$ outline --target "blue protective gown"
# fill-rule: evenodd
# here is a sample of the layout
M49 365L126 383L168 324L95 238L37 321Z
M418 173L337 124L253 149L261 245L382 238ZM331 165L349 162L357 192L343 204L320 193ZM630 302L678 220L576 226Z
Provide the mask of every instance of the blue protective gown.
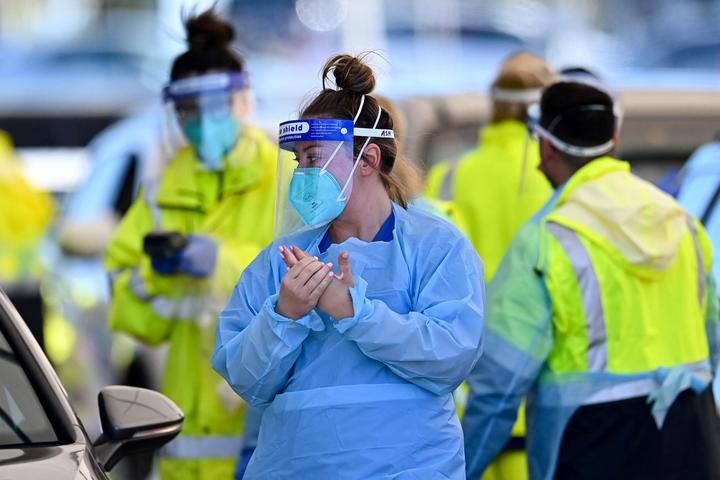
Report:
M705 228L712 243L714 252L720 252L720 202L715 203L714 208L710 205L713 197L720 187L720 140L702 146L696 150L688 160L682 170L680 176L682 180L678 195L678 201L689 213L697 218L705 221ZM720 262L714 261L713 273L716 279L720 278Z
M720 247L720 200L712 206L712 199L720 190L720 139L700 147L693 153L684 166L679 176L681 182L677 198L679 203L692 215L704 222L704 226L713 246L714 257L713 266L713 275L716 281L720 278L720 262L717 258ZM716 373L713 382L713 391L716 401L720 401L720 364L717 358L713 358L713 369Z
M245 479L304 478L322 479L397 478L464 478L463 439L451 393L470 372L479 356L483 326L484 296L482 264L468 241L451 224L411 206L406 210L393 204L395 223L391 241L365 242L352 238L322 253L318 247L327 229L318 229L279 240L263 251L245 271L219 319L217 341L211 364L248 403L266 407L256 450L246 472ZM337 322L317 309L294 321L274 312L281 281L287 270L278 252L278 245L296 245L325 261L336 263L340 251L348 251L355 285L350 291L355 315Z

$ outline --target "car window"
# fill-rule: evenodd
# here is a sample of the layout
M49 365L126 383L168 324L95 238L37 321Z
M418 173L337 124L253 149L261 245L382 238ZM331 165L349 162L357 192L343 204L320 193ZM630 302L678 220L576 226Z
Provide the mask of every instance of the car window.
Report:
M22 368L21 364L0 330L0 448L6 447L39 443L50 443L57 442L58 438L28 378Z

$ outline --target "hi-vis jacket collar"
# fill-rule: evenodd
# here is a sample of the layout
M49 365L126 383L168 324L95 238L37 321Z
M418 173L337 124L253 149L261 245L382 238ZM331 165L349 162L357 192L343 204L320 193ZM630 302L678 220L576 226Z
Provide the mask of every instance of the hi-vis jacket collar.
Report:
M581 233L635 274L648 278L653 278L670 268L688 231L687 215L679 204L671 197L661 192L651 184L632 175L628 163L608 157L601 157L589 162L578 170L567 182L559 198L555 209L548 217L548 221L554 221Z
M234 90L240 90L249 88L249 80L247 72L233 72L213 73L180 79L170 83L163 88L163 97L165 101L192 98L207 94L228 93Z

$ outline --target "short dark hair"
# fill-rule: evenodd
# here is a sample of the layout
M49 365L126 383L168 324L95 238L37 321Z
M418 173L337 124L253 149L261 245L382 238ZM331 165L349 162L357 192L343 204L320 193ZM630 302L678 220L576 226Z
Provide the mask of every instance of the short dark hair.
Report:
M541 112L540 125L561 140L575 146L586 147L601 145L613 138L616 130L616 121L613 109L613 99L606 93L592 86L576 82L559 82L546 88L542 96L540 106ZM592 158L574 157L560 151L562 156L574 163L585 163ZM591 105L600 105L606 109L586 109Z

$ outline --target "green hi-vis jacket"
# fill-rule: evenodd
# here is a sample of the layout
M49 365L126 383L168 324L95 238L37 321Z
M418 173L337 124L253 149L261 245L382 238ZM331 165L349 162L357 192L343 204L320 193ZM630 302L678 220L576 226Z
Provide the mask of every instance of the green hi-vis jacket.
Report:
M564 429L579 406L647 396L654 403L653 414L659 426L679 392L688 388L702 392L711 377L711 365L717 365L718 343L717 301L712 273L712 248L700 223L688 215L675 200L630 173L629 164L607 157L593 160L575 173L532 220L524 225L514 239L488 291L487 326L484 353L468 380L471 392L463 421L468 478L477 478L508 439L520 400L530 393L527 408L527 444L530 475L533 479L552 479Z
M455 223L459 223L483 261L485 268L485 281L490 282L515 234L526 221L543 206L552 194L552 188L538 168L540 159L537 143L530 139L526 127L521 121L506 120L488 125L481 129L476 148L465 154L454 169L448 162L439 163L428 172L426 181L425 194L444 205ZM521 411L513 432L513 437L523 437L525 433L524 416Z
M240 400L211 368L210 358L214 343L216 319L244 269L271 240L275 197L277 150L257 128L245 126L236 147L226 158L223 171L205 171L191 148L181 149L167 167L159 181L145 186L121 223L107 251L106 266L113 279L109 321L112 330L125 332L150 345L157 345L169 340L169 349L164 373L163 390L185 413L185 422L181 435L169 445L161 469L163 478L197 479L202 478L231 478L234 462L242 443L244 407ZM181 274L159 275L153 271L149 257L143 253L143 237L152 230L175 231L209 236L220 244L215 272L210 278L200 279Z

